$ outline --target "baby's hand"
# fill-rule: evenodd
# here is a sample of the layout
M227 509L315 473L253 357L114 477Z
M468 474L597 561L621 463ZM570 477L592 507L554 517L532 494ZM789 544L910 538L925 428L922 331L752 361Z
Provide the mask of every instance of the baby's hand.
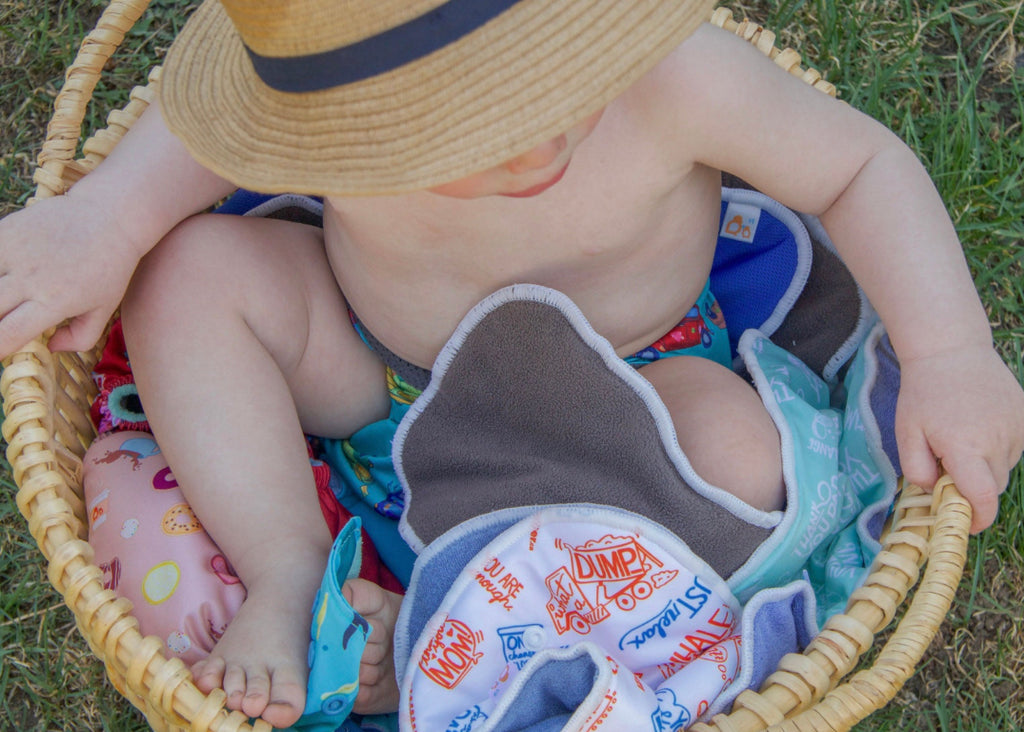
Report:
M901 361L901 384L896 419L896 436L904 478L927 489L939 478L936 457L974 509L971 531L975 534L991 525L997 515L999 495L1006 489L1010 471L1024 452L1024 394L1019 383L992 348L974 346L957 351Z
M68 195L38 201L33 205L0 220L0 358L4 358L47 329L69 319L50 339L50 350L86 350L96 344L108 320L120 302L140 256L118 222L117 214L87 198Z

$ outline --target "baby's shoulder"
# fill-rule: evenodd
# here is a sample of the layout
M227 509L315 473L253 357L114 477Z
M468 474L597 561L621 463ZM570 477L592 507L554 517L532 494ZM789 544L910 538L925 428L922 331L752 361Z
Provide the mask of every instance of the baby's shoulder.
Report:
M673 104L712 95L715 90L732 90L749 86L774 65L767 57L749 43L731 32L710 24L705 23L653 67L630 91L640 97L650 98L654 109L671 109ZM778 72L777 68L767 72Z
M724 135L723 123L728 126L728 110L722 103L722 95L741 93L748 80L756 75L756 67L766 61L757 50L733 34L710 24L705 24L657 63L615 102L635 118L641 119L652 133L666 135L677 144L685 145L687 139L698 141L706 131L718 129ZM689 130L703 134L686 136Z
M660 61L618 100L665 142L666 153L708 164L719 162L708 158L708 150L771 136L780 131L773 127L772 120L785 119L792 121L793 109L801 109L802 121L821 125L841 113L823 101L828 97L788 73L747 41L727 30L706 23Z

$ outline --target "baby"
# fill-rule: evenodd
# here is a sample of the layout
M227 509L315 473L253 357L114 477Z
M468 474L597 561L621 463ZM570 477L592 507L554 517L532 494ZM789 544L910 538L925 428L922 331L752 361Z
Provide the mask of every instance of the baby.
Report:
M791 208L817 215L886 325L903 371L897 419L899 452L906 479L931 486L941 461L975 509L974 531L988 526L1024 444L1024 394L997 354L953 227L925 171L911 152L881 125L786 74L739 38L705 23L712 3L599 0L513 0L383 3L378 0L205 0L167 58L162 96L103 164L68 192L7 218L0 227L0 353L6 355L49 326L61 324L49 343L54 350L91 348L119 303L137 382L151 426L188 500L249 591L247 599L210 657L192 668L200 689L225 688L229 706L283 727L297 720L305 701L307 616L331 544L312 483L303 432L341 438L388 413L383 363L352 326L353 317L395 356L427 369L469 308L504 285L529 281L565 292L624 359L670 333L695 303L714 302L706 288L718 227L721 171L732 172ZM779 436L754 391L711 352L655 360L641 368L672 414L681 446L703 478L766 512L783 506ZM389 643L401 597L354 579L345 594L374 628L361 667L357 712L388 711L398 704ZM196 214L240 186L267 192L291 191L325 196L324 228L272 220Z

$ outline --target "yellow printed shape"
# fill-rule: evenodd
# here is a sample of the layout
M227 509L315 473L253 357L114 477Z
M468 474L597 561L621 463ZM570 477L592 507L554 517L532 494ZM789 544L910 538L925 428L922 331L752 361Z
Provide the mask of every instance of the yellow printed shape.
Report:
M354 681L341 686L336 690L322 693L320 699L324 700L332 696L340 694L350 694L354 692L358 689L358 681Z
M316 615L316 626L315 639L319 640L321 629L326 617L329 603L329 595L325 593L320 607Z
M175 562L169 560L156 565L147 573L142 583L142 590L144 598L151 604L156 605L165 601L173 595L180 581L181 573L180 569Z

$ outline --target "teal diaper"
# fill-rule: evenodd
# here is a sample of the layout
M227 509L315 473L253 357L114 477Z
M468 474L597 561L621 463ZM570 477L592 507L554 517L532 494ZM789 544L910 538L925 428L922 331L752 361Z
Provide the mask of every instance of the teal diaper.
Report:
M630 365L639 368L654 361L677 356L695 356L710 359L728 368L732 366L729 337L721 307L711 291L709 282L704 287L695 304L679 323L653 344L624 359Z

